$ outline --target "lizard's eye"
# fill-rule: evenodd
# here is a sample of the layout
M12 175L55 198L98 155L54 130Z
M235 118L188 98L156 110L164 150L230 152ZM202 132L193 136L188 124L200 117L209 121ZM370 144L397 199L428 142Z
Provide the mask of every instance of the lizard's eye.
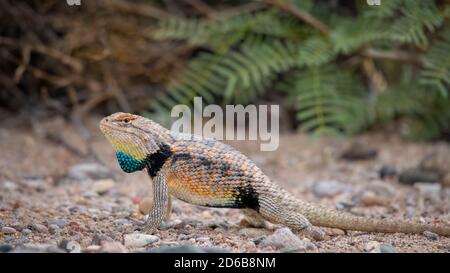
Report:
M130 120L129 118L125 118L124 120L123 118L123 122L127 124L131 121Z

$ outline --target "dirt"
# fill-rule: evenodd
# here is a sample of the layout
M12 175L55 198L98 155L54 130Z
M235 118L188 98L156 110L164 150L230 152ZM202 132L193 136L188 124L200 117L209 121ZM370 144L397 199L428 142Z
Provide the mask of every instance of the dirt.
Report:
M67 242L74 242L85 252L108 251L102 241L117 242L121 251L148 251L163 246L190 245L196 247L217 248L233 252L278 252L286 250L260 246L259 241L275 232L269 229L246 228L239 210L229 209L214 209L195 206L174 199L172 218L162 230L157 231L158 240L143 247L125 247L124 235L139 231L140 226L134 220L143 220L144 216L139 210L139 204L142 199L151 195L151 181L144 171L128 175L121 171L114 157L114 152L99 131L97 126L100 116L88 119L87 128L93 134L91 143L85 144L75 128L59 118L37 122L31 125L18 122L12 118L6 118L1 121L0 134L0 227L4 230L0 234L0 244L10 249L57 246L67 249ZM267 175L301 199L332 208L346 210L352 213L374 218L390 218L450 225L450 194L448 189L442 188L437 184L401 185L395 177L381 179L378 172L385 165L400 171L416 165L433 150L450 154L450 145L446 143L423 144L408 142L390 134L374 133L349 139L329 137L311 138L303 133L282 134L279 149L273 152L260 152L258 143L236 142L230 144L250 157ZM300 238L312 245L306 252L369 252L373 244L389 245L398 252L450 252L450 238L440 236L433 238L422 235L384 234L326 229L329 236L325 241L311 241L299 234ZM92 163L105 165L108 171L106 177L89 177L79 180L68 177L68 172L79 163ZM372 160L350 161L339 158L343 151L355 141L378 152ZM345 185L344 190L322 195L314 192L314 185L335 181L339 185ZM53 130L64 139L64 144L48 136L48 132ZM84 156L90 144L97 158Z

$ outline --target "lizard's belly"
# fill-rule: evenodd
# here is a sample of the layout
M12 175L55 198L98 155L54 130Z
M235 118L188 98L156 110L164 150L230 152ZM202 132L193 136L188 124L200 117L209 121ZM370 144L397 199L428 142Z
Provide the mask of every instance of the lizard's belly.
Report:
M241 207L239 200L239 190L231 184L225 185L227 183L217 183L217 181L212 180L208 181L204 181L200 179L193 179L189 177L180 177L179 174L170 174L167 181L170 194L181 200L192 204L211 207L218 207L237 208Z

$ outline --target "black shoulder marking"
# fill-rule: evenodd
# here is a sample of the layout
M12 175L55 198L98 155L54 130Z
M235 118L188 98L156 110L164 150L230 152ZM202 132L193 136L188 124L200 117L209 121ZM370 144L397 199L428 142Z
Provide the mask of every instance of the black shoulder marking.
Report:
M160 144L160 149L156 152L152 154L147 156L147 169L148 173L152 178L156 176L166 161L171 155L172 157L172 153L169 146L164 144L162 144L161 146Z
M240 195L236 200L236 202L235 207L240 208L250 208L256 210L258 213L260 208L259 201L259 194L256 192L254 188L249 185L246 187L240 187L239 189Z

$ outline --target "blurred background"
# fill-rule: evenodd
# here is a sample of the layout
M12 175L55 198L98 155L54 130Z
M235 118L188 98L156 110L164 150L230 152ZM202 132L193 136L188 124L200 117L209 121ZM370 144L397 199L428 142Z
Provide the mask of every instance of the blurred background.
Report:
M80 5L70 5L63 1L5 1L0 2L0 106L2 112L19 113L32 119L58 115L70 120L81 120L90 113L108 114L117 111L135 112L150 116L167 125L169 111L173 105L181 103L191 105L193 96L202 96L206 103L239 104L266 102L281 104L283 111L283 122L289 130L299 129L309 133L326 133L350 135L377 129L390 129L406 138L422 141L450 139L450 34L449 23L450 5L448 1L388 0L376 5L376 1L355 0L351 1L325 0L202 1L198 0L125 1L119 0L81 1Z

